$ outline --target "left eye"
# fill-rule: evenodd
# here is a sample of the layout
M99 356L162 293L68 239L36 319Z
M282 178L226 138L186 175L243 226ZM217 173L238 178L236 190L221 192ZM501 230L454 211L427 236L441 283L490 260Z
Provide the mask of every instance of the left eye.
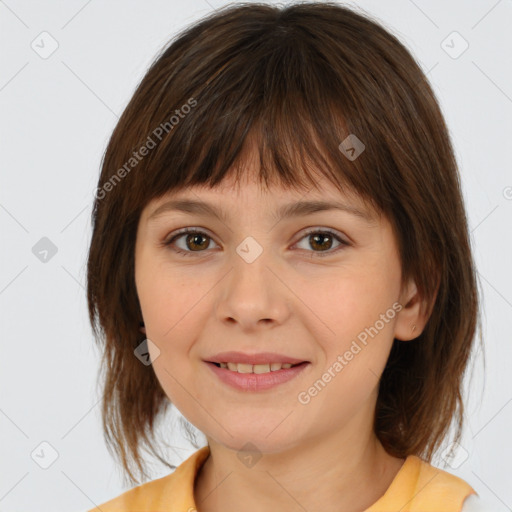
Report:
M329 230L313 230L305 234L301 241L309 238L309 246L320 248L320 251L313 251L315 256L326 256L337 252L346 246L351 245L335 233ZM333 239L339 243L338 247L334 250L330 251L333 244Z
M163 243L164 246L169 246L174 252L188 256L195 256L195 253L202 252L209 247L211 241L213 241L211 237L205 233L194 229L185 229L169 239L169 240ZM309 238L309 246L315 248L319 248L319 251L312 251L315 255L320 257L338 252L344 247L351 244L344 240L337 234L329 230L324 230L316 229L308 232L301 238L297 245L303 240ZM174 243L183 238L185 241L185 247L173 247ZM333 244L332 239L338 242L339 246L334 250L330 251ZM196 249L192 249L195 245Z

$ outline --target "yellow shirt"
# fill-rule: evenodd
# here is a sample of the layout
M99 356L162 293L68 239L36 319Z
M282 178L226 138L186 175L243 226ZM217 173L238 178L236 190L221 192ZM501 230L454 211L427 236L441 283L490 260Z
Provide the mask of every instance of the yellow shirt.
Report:
M465 498L472 494L477 494L469 484L455 475L434 467L416 456L409 455L385 493L385 494L364 512L460 512ZM144 483L87 512L169 512L196 512L196 506L193 494L195 477L209 454L209 447L205 446L196 451L169 475Z

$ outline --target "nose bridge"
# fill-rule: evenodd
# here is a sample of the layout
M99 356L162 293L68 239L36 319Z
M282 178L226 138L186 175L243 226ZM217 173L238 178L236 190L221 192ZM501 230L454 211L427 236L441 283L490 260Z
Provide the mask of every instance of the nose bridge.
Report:
M273 275L269 268L273 266L272 259L272 252L268 243L264 248L265 240L259 237L261 244L254 236L247 236L236 248L232 259L233 267L232 275L230 281L231 293L242 293L241 299L248 296L244 293L248 291L251 295L258 294L260 297L256 297L258 301L267 300L271 290L275 293L273 279Z
M231 259L232 267L230 274L223 287L218 307L218 313L221 319L230 318L246 326L255 325L261 320L273 320L280 324L288 314L288 302L286 294L286 288L276 276L278 272L275 264L276 262L269 245L265 247L257 239L252 236L247 236L235 249ZM269 237L264 239L268 241Z

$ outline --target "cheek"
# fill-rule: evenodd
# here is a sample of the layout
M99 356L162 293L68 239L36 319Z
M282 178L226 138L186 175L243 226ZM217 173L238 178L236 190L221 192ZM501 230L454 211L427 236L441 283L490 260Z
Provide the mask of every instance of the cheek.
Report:
M359 331L372 324L379 319L379 315L391 307L397 295L398 288L385 270L367 265L363 265L359 267L334 269L327 275L310 276L306 279L296 281L294 289L310 312L308 316L316 326L315 331L321 330L325 337L334 339L345 339L349 336L355 336Z
M168 339L182 339L178 333L184 326L189 326L201 309L201 297L205 297L210 287L207 282L190 269L178 269L165 262L160 262L155 256L151 259L142 254L136 266L136 283L138 296L145 322L154 338L164 344L168 343Z
M329 370L339 376L342 372L344 376L337 379L338 383L351 389L362 380L373 376L371 384L374 385L385 365L392 345L396 312L393 308L399 293L399 277L394 266L381 263L387 259L378 256L375 262L367 261L351 268L345 267L332 272L328 278L310 279L301 281L298 293L301 297L307 297L306 304L310 312L301 317L308 322L306 327L313 335L322 348L325 360L320 362L319 372ZM343 356L343 371L335 371L341 367L332 368L339 356Z
M190 387L190 383L194 382L200 361L196 361L202 354L192 354L197 340L201 339L204 326L211 317L211 304L208 293L218 279L206 275L201 276L190 268L189 271L179 271L164 264L146 267L141 265L137 283L140 302L146 325L148 338L159 348L158 357L152 359L153 369L167 396L180 409L187 410L190 406L190 396L181 386Z
M152 366L157 378L170 401L183 413L193 408L189 393L185 390L191 390L190 383L194 382L197 369L195 365L190 364L190 352L200 335L201 327L208 317L205 312L206 304L205 296L211 287L204 281L195 280L193 275L178 274L170 269L152 267L150 271L140 273L139 290L139 299L148 331L148 337L159 349L158 357L152 359Z

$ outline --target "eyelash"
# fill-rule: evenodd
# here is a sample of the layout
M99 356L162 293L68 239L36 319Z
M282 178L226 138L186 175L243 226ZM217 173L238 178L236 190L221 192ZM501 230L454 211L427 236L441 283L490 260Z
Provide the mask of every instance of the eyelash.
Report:
M333 250L323 251L307 251L312 253L312 257L325 257L336 253L351 245L350 243L342 239L337 233L332 231L329 229L323 229L313 228L305 233L301 239L297 242L298 243L305 238L313 234L326 234L330 235L340 243L339 247ZM185 251L179 248L171 247L176 240L184 235L191 234L197 234L202 235L206 238L213 240L207 233L193 228L185 228L178 232L168 240L163 242L161 245L169 248L178 254L185 256L199 257L199 254L206 251Z

